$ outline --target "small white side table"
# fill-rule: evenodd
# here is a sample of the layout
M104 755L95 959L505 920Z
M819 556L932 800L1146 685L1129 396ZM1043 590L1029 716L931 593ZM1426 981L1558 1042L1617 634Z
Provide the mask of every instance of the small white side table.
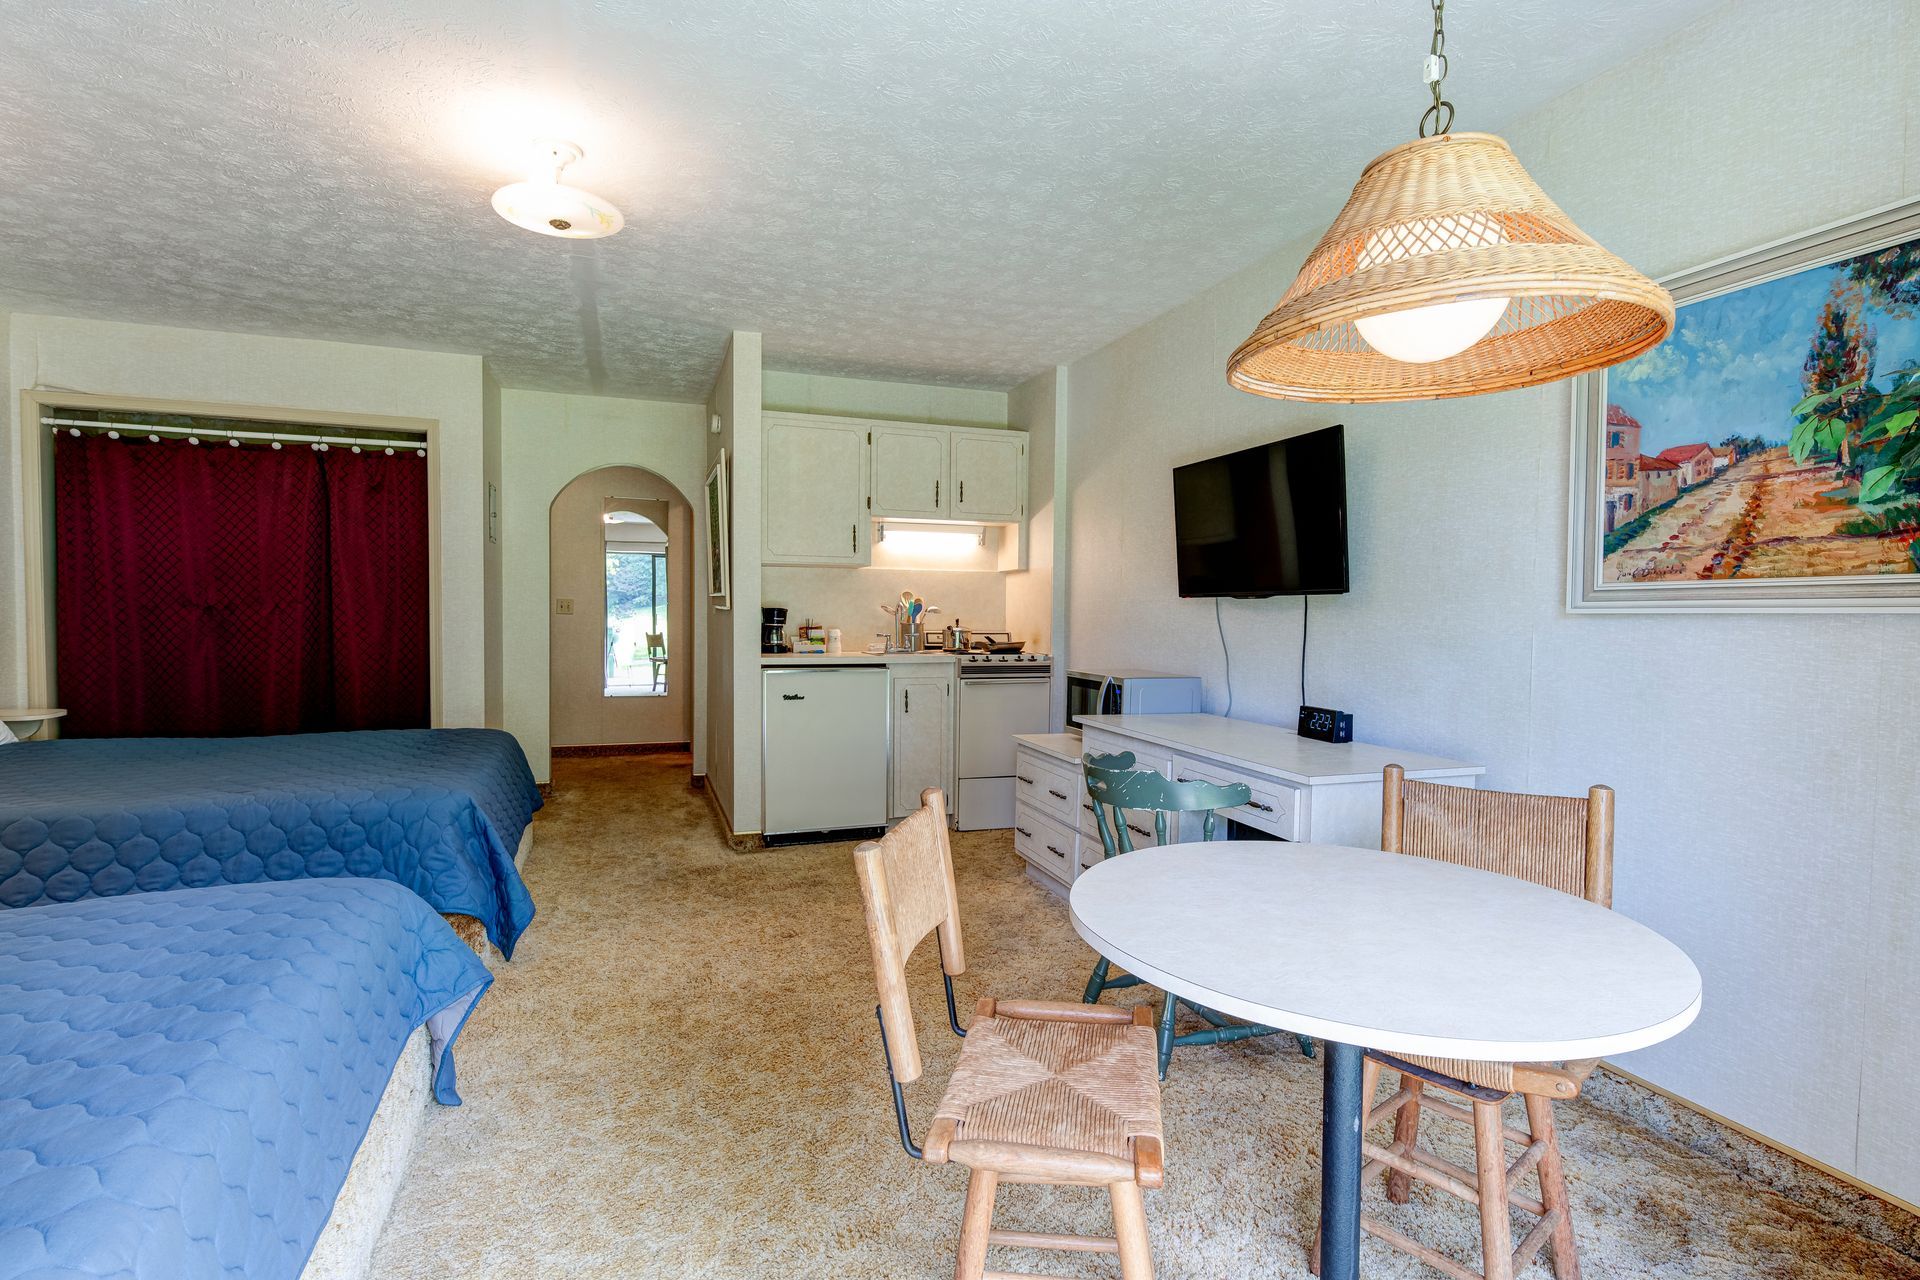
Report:
M66 713L65 708L0 708L0 722L6 723L21 740L31 739L43 731L47 722L64 717Z

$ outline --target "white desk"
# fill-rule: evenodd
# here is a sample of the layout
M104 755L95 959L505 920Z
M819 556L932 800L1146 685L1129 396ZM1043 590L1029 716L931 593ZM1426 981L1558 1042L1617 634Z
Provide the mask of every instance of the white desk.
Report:
M1209 1008L1323 1039L1325 1075L1322 1188L1323 1280L1357 1278L1362 1062L1364 1049L1491 1061L1559 1061L1625 1052L1666 1040L1693 1022L1702 1001L1699 971L1679 948L1637 922L1573 896L1509 877L1425 859L1336 846L1233 841L1142 850L1089 867L1076 878L1070 896L1074 929L1097 951L1144 980ZM1487 971L1504 975L1497 986L1468 980Z
M1381 774L1386 764L1399 763L1411 779L1472 787L1485 766L1404 749L1363 743L1328 743L1300 737L1290 729L1209 714L1081 716L1083 750L1100 755L1131 750L1138 765L1178 778L1197 778L1220 784L1245 783L1254 792L1251 804L1223 812L1233 820L1288 840L1378 847L1381 815ZM1198 838L1197 825L1186 836Z

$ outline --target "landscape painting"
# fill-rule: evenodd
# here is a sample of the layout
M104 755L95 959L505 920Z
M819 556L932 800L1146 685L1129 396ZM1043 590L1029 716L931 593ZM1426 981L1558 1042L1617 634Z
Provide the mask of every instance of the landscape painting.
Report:
M1916 575L1920 568L1920 256L1919 238L1684 303L1669 341L1605 375L1600 431L1587 479L1589 510L1599 542L1599 584L1670 585L1769 581L1806 583Z

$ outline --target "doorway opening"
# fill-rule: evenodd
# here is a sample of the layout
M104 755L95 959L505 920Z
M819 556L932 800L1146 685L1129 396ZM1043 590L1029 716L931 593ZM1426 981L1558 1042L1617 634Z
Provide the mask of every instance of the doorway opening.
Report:
M669 503L628 498L607 498L603 515L605 546L605 643L604 650L605 694L609 697L660 697L669 694L669 641L673 631L670 614Z
M562 489L550 506L550 741L555 752L572 754L687 748L692 736L692 590L692 507L671 483L641 467L613 466L585 472Z

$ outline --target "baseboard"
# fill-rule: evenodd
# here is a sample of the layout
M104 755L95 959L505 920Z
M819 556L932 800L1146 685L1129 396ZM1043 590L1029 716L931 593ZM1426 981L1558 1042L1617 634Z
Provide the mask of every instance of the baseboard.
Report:
M1604 1063L1581 1092L1585 1101L1719 1164L1742 1181L1774 1193L1882 1245L1920 1259L1920 1207L1610 1063Z
M550 749L553 758L583 758L651 754L684 754L690 751L690 741L672 742L608 744L589 744L554 746Z
M761 847L760 832L737 832L733 830L730 817L719 794L719 789L709 786L702 788L702 793L707 799L723 838L733 852L747 852Z

